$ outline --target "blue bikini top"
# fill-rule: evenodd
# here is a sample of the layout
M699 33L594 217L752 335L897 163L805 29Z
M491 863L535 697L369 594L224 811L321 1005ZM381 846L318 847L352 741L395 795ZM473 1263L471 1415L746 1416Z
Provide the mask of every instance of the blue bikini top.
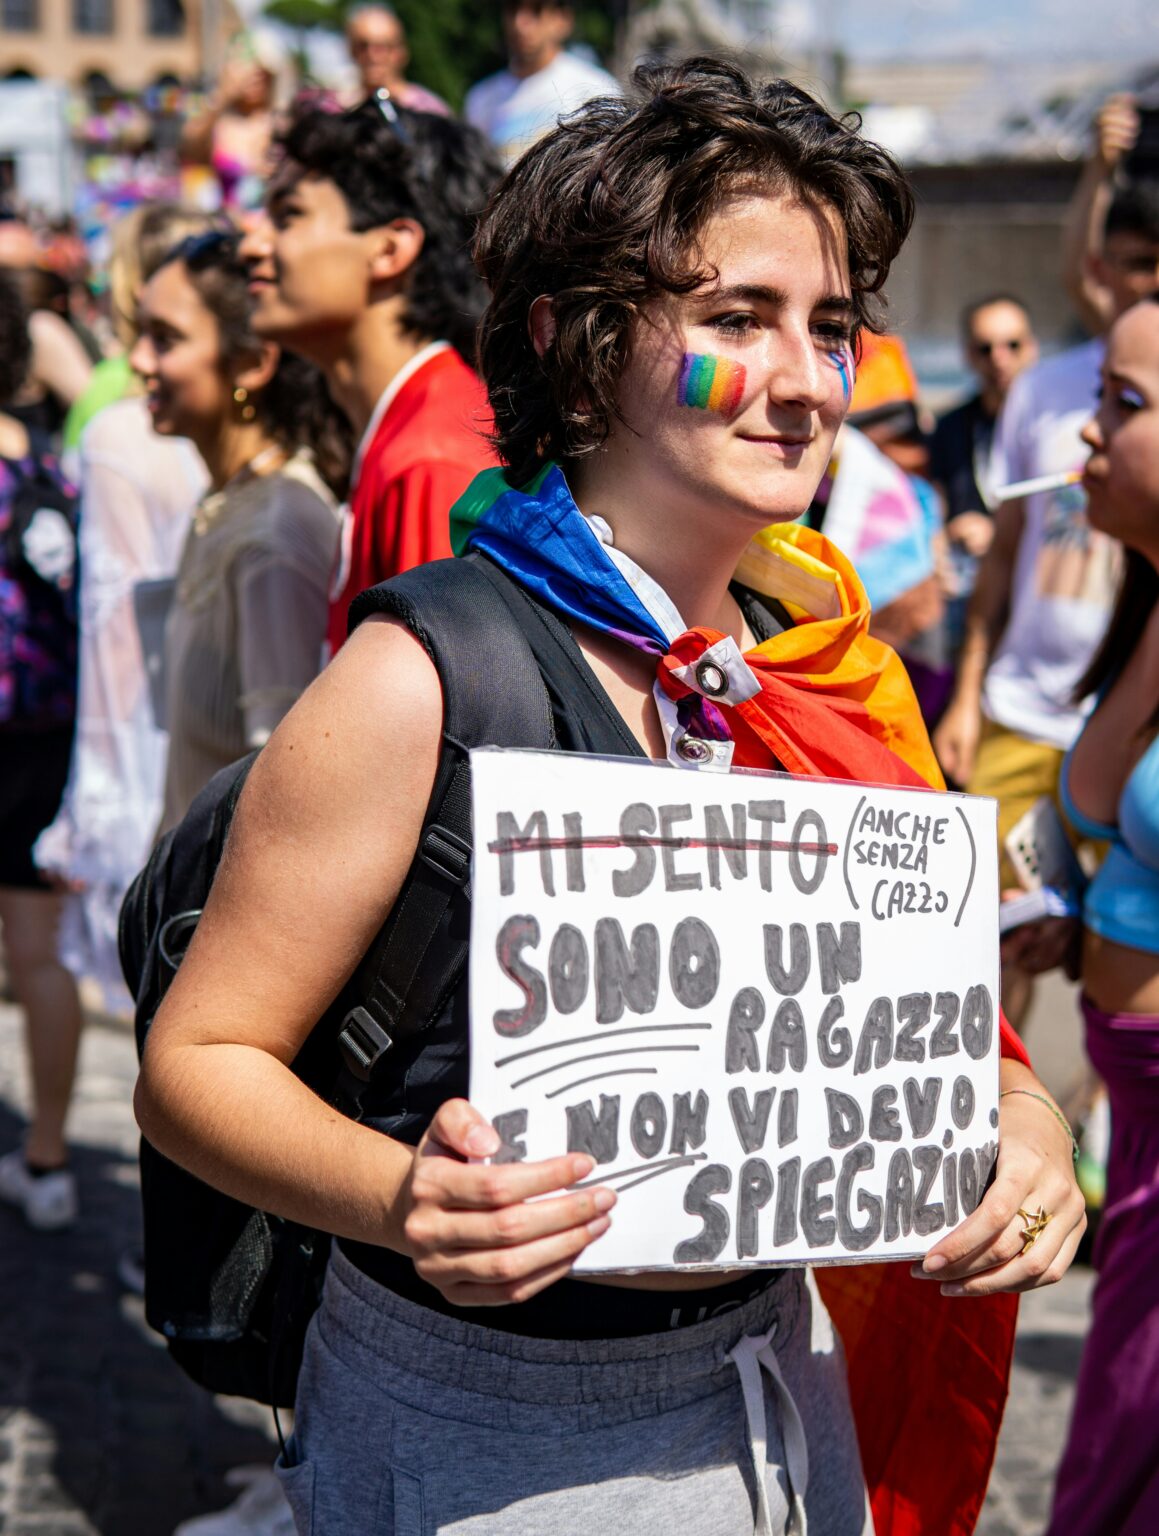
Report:
M1155 739L1133 769L1120 793L1117 824L1101 823L1079 812L1070 793L1069 774L1073 748L1064 760L1060 780L1060 798L1064 812L1076 831L1085 838L1110 842L1110 851L1084 893L1084 924L1109 940L1150 953L1159 953L1159 738Z

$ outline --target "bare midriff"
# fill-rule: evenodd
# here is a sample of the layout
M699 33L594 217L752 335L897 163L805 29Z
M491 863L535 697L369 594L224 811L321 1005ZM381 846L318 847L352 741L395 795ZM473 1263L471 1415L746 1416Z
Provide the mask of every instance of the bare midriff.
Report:
M1159 1016L1159 955L1122 945L1086 928L1083 937L1082 977L1084 990L1096 1007L1107 1013L1127 1013Z

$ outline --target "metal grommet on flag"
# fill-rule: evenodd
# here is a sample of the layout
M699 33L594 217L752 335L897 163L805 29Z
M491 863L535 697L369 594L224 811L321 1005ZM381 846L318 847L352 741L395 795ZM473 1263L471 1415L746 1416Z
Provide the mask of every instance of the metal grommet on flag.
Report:
M709 698L722 698L727 693L729 685L728 676L720 666L707 660L703 660L696 665L695 674L700 691Z
M732 636L726 636L706 648L696 662L671 668L671 675L699 694L717 703L735 705L755 696L761 691L759 681Z
M724 771L731 767L735 744L730 740L708 740L692 735L686 730L678 728L672 734L669 745L669 760L679 767Z
M679 756L687 762L695 764L705 764L712 758L712 752L708 742L686 735L676 744L676 750Z

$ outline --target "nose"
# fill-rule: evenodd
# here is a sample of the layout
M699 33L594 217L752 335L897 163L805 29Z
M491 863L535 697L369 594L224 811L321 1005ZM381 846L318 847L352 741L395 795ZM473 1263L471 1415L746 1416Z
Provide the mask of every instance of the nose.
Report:
M1081 441L1093 451L1100 451L1104 446L1104 441L1097 413L1086 422L1080 433Z
M136 340L129 354L129 363L134 372L143 378L149 378L155 371L155 354L152 344L146 335L142 334Z
M245 231L238 248L242 261L248 264L256 264L272 254L272 225L267 215L263 212L254 215L247 221Z
M773 333L767 390L770 404L811 411L818 410L828 402L838 376L837 366L818 350L817 341L807 325L802 328L786 324Z

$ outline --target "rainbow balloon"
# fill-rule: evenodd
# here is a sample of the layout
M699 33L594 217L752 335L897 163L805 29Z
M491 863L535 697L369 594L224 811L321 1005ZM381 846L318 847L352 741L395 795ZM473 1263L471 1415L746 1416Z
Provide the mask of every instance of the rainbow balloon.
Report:
M717 411L725 415L732 415L739 405L744 391L746 371L743 365L714 355L684 354L678 383L677 403L686 406Z

